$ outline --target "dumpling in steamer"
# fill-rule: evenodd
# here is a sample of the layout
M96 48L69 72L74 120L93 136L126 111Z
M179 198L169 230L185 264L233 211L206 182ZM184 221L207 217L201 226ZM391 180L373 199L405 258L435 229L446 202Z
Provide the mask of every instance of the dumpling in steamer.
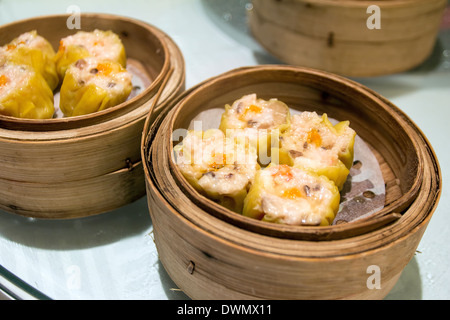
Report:
M259 171L244 203L243 215L256 219L276 223L290 225L315 226L324 226L331 225L339 208L340 196L339 192L335 184L324 176L319 176L310 172L284 165L271 165L264 169Z
M278 140L279 134L289 127L290 113L288 106L282 102L276 99L271 99L267 101L262 99L258 99L256 94L251 94L243 97L230 105L225 105L225 111L221 118L220 129L229 136L248 141L256 146L261 164L266 165L270 163L271 149L273 145L278 146Z
M257 161L256 149L252 146L247 144L242 144L233 139L227 138L221 130L215 129L211 129L206 131L189 131L183 142L174 147L175 162L183 175L186 179L198 192L231 210L240 213L242 212L243 202L259 168Z
M56 71L55 58L55 52L51 44L44 38L35 31L31 31L22 34L8 44L0 48L0 54L5 62L21 65L26 65L32 67L36 72L40 73L49 85L51 90L54 90L59 84L59 78Z
M54 113L53 93L52 91L42 76L29 66L6 63L0 66L0 114L17 118L36 119L48 119L53 117Z
M281 135L280 152L280 163L286 164L307 170L317 174L327 176L330 180L334 181L340 190L341 190L346 180L353 162L354 146L356 132L349 127L349 121L344 121L333 126L326 114L320 116L314 112L302 112L301 114L292 116L290 128Z
M56 67L60 78L63 79L66 71L69 67L71 65L80 59L91 57L96 57L102 60L108 60L116 62L120 64L125 68L126 66L126 52L121 40L118 35L111 31L94 30L93 32L80 31L73 35L61 39L59 48L56 54Z
M132 75L118 63L110 61L99 60L96 58L91 58L81 59L69 67L66 73L60 92L60 108L66 117L76 116L89 114L107 109L126 101L132 90Z

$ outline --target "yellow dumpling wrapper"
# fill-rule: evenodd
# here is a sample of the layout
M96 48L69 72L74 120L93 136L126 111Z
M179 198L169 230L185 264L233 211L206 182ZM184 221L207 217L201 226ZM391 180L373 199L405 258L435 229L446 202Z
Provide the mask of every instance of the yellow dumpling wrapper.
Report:
M120 104L127 100L132 90L132 75L118 63L110 61L105 61L94 58L81 59L71 65L67 71L61 86L60 95L60 108L66 117L85 115L104 110Z
M181 143L174 147L175 162L183 175L186 179L199 193L229 209L238 213L242 212L244 200L251 185L258 169L260 168L257 161L256 149L252 146L239 143L237 140L227 138L221 130L215 129L211 129L206 131L189 131Z
M56 69L55 60L55 52L51 44L46 39L39 35L38 35L36 31L31 31L21 35L0 49L0 55L4 55L4 59L6 62L21 65L26 65L32 67L37 72L41 74L48 84L51 90L56 89L59 84L59 78Z
M326 226L331 225L339 209L340 197L339 191L334 183L324 176L319 176L307 171L285 165L277 165L271 164L266 168L258 172L254 182L244 202L243 215L249 217L260 220L279 224L303 226Z
M344 144L342 148L338 152L339 159L343 162L345 166L349 169L352 167L354 159L354 147L356 135L356 132L350 128L350 121L342 121L337 124L334 127L339 137L345 136L347 140Z
M118 63L123 67L126 68L126 60L127 60L125 48L119 36L111 31L94 30L93 32L80 31L73 35L64 38L60 40L60 45L55 57L56 67L60 79L63 79L66 72L70 65L81 59L89 57L95 57L102 60L109 60Z
M76 45L70 45L66 46L60 45L59 50L56 55L55 62L56 60L56 68L59 78L63 81L65 75L67 70L72 64L81 59L90 57L90 54L88 50L82 46Z
M53 100L53 93L47 83L42 76L29 66L23 66L11 64L5 64L0 67L0 114L17 118L38 119L48 119L53 117L55 110Z
M271 160L271 149L278 146L280 134L289 127L290 119L290 112L288 106L284 103L276 99L265 100L263 99L258 99L256 94L249 94L237 100L231 105L226 105L219 128L230 137L234 137L253 144L257 149L259 162L263 165L268 165Z
M320 116L313 112L305 112L291 117L291 126L281 135L280 144L280 148L277 153L278 157L278 163L297 167L314 173L319 175L323 175L334 181L340 191L346 181L353 162L354 152L354 144L356 135L355 131L350 128L348 121L341 122L334 126L329 120L326 114Z

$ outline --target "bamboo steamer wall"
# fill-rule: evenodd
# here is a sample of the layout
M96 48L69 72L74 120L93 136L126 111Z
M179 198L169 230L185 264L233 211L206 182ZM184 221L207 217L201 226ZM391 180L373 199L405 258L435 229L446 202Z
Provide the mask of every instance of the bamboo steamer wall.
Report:
M272 54L288 64L317 68L347 76L376 76L409 70L423 62L433 50L444 10L447 4L447 0L390 0L373 2L352 0L337 1L331 0L253 0L253 8L249 15L249 26L254 37ZM379 7L380 29L371 29L366 25L372 23L371 17L376 11L367 10L371 4Z
M157 113L184 89L184 63L182 55L175 43L164 32L146 23L124 17L102 14L81 14L81 30L90 31L96 29L111 30L120 36L127 52L128 63L146 82L140 93L122 104L94 114L70 118L57 118L46 120L29 120L0 116L0 209L35 218L63 219L87 216L106 212L123 206L145 195L145 185L140 150L140 140L147 115L152 106ZM56 49L61 38L79 31L66 28L67 14L34 18L17 22L0 27L0 44L7 43L22 33L34 30L51 42Z
M382 299L393 287L413 255L437 205L441 191L441 175L437 159L427 139L412 121L389 101L361 85L336 75L312 69L286 66L259 66L238 69L208 80L187 91L176 100L173 107L165 109L159 116L149 114L142 141L142 150L149 208L154 228L154 236L160 259L177 286L193 299ZM253 220L224 209L192 190L172 161L173 143L171 133L176 129L184 127L201 111L230 103L245 93L255 92L263 98L277 97L295 109L303 110L326 111L331 117L350 120L357 132L371 147L384 167L383 174L388 194L384 208L366 220L327 227L287 227ZM378 266L381 277L381 289L369 289L370 266Z

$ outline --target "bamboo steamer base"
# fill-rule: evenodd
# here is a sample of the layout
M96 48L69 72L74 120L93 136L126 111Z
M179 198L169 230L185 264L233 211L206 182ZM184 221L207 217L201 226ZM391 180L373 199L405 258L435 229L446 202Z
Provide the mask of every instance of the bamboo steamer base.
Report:
M326 0L289 0L285 1L267 0L253 0L253 8L249 13L249 27L254 37L266 50L285 63L315 68L353 77L377 76L405 71L421 64L431 53L434 47L443 13L447 4L447 0L393 0L372 2L349 0L338 1ZM380 29L371 29L366 26L373 12L366 13L370 5L376 5L380 11Z
M121 105L91 115L69 118L58 118L46 120L28 120L0 116L0 209L32 218L53 219L66 219L90 216L114 210L145 196L145 185L140 150L140 140L148 113L152 107L157 114L175 97L184 90L184 61L180 50L170 37L160 30L143 22L118 16L102 14L82 14L81 18L83 30L111 30L121 37L133 67L151 82L139 94ZM62 37L76 32L65 27L68 14L29 19L2 26L1 41L6 42L24 32L34 30L46 38L56 47Z
M366 270L372 261L379 263L385 254L384 250L377 251L370 255L365 253L339 258L320 259L295 258L255 251L220 239L211 239L211 235L206 234L200 230L192 233L193 226L181 218L169 219L174 216L155 212L152 217L155 241L161 262L172 279L189 297L200 300L209 299L213 300L272 299L369 299L374 300L383 299L393 288L401 274L403 269L410 260L416 248L412 247L403 248L403 243L391 249L401 256L406 250L409 254L396 261L396 270L388 274L383 273L381 289L368 289L365 281L370 277ZM352 269L348 269L348 260L363 260L366 265L359 264ZM410 240L418 244L422 233ZM193 244L186 240L194 237L198 240ZM198 247L201 240L206 246ZM349 286L346 290L342 288L347 284ZM170 244L176 242L176 246ZM272 270L260 270L268 268ZM404 249L399 251L398 247Z
M170 110L165 110L156 120L150 115L147 121L151 122L144 131L142 151L149 209L153 224L155 241L161 262L178 287L194 299L382 299L388 294L413 256L437 205L441 191L441 174L436 157L426 137L401 111L384 98L358 84L331 74L310 69L285 66L261 66L235 70L208 80L180 96ZM320 105L335 98L348 99L348 111L352 104L359 105L362 115L378 105L379 109L371 121L378 122L377 116L388 122L396 120L398 128L394 129L376 127L357 130L365 139L382 139L381 131L387 136L397 130L395 138L402 143L382 146L373 142L373 146L389 168L386 172L392 175L388 183L396 185L397 202L389 197L383 214L363 222L372 226L364 229L356 222L329 227L319 227L315 233L306 228L290 229L265 223L264 227L232 216L221 215L215 205L191 193L170 164L170 139L163 139L174 129L188 121L194 111L222 102L221 97L233 98L249 88L256 90L286 89L282 97L306 95L309 107ZM380 271L380 289L369 289L370 266L377 266ZM319 87L327 92L326 99L312 95L304 86ZM379 223L376 219L393 215L395 219ZM411 168L406 171L404 166L409 161ZM414 172L415 177L407 177L407 172Z
M189 221L183 214L172 209L159 190L147 180L148 200L150 212L154 228L154 237L161 262L175 283L190 297L194 299L325 299L382 299L388 294L413 256L432 215L422 211L424 207L436 205L436 194L422 196L410 211L406 212L395 224L372 233L331 242L312 243L307 241L284 240L258 235L232 226L220 220L208 217L203 221ZM377 265L381 271L381 289L368 289L367 282L369 277L368 266ZM432 182L428 175L428 182Z

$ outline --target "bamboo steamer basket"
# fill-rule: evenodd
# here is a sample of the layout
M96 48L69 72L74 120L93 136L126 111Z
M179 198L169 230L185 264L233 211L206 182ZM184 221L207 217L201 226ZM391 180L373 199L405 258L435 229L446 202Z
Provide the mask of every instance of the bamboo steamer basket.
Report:
M93 13L80 15L81 31L91 31L95 29L114 31L121 38L127 53L127 68L133 68L134 73L143 79L141 92L119 105L103 111L83 116L42 120L19 119L0 115L0 209L33 218L54 219L78 218L103 213L120 207L145 196L145 185L140 150L140 140L146 118L151 107L157 113L184 89L185 70L183 57L179 49L169 36L154 26L132 19L119 16ZM7 43L22 33L35 30L44 37L57 49L60 39L79 31L68 29L66 25L69 15L52 15L15 22L0 27L0 43Z
M285 63L316 68L352 77L376 76L406 71L422 63L431 53L434 47L447 0L404 0L368 1L346 0L341 1L329 0L253 0L253 8L249 13L249 26L252 34L268 51ZM370 28L372 15L377 13L368 8L375 4L379 9L379 29Z
M192 299L382 299L389 293L413 255L437 205L441 191L441 175L438 162L431 146L420 130L402 111L380 95L357 83L327 72L301 67L268 65L236 69L208 80L180 95L172 108L166 108L158 117L150 112L142 138L142 155L146 180L148 204L154 228L154 237L160 260L175 283ZM172 159L173 145L171 134L175 129L186 128L190 120L203 110L223 106L249 93L256 93L262 98L276 97L295 109L325 111L333 118L350 120L352 126L377 156L386 186L385 207L368 218L353 222L325 227L305 227L283 226L257 221L229 211L195 192L179 172ZM380 269L381 288L369 289L369 266L376 266Z

